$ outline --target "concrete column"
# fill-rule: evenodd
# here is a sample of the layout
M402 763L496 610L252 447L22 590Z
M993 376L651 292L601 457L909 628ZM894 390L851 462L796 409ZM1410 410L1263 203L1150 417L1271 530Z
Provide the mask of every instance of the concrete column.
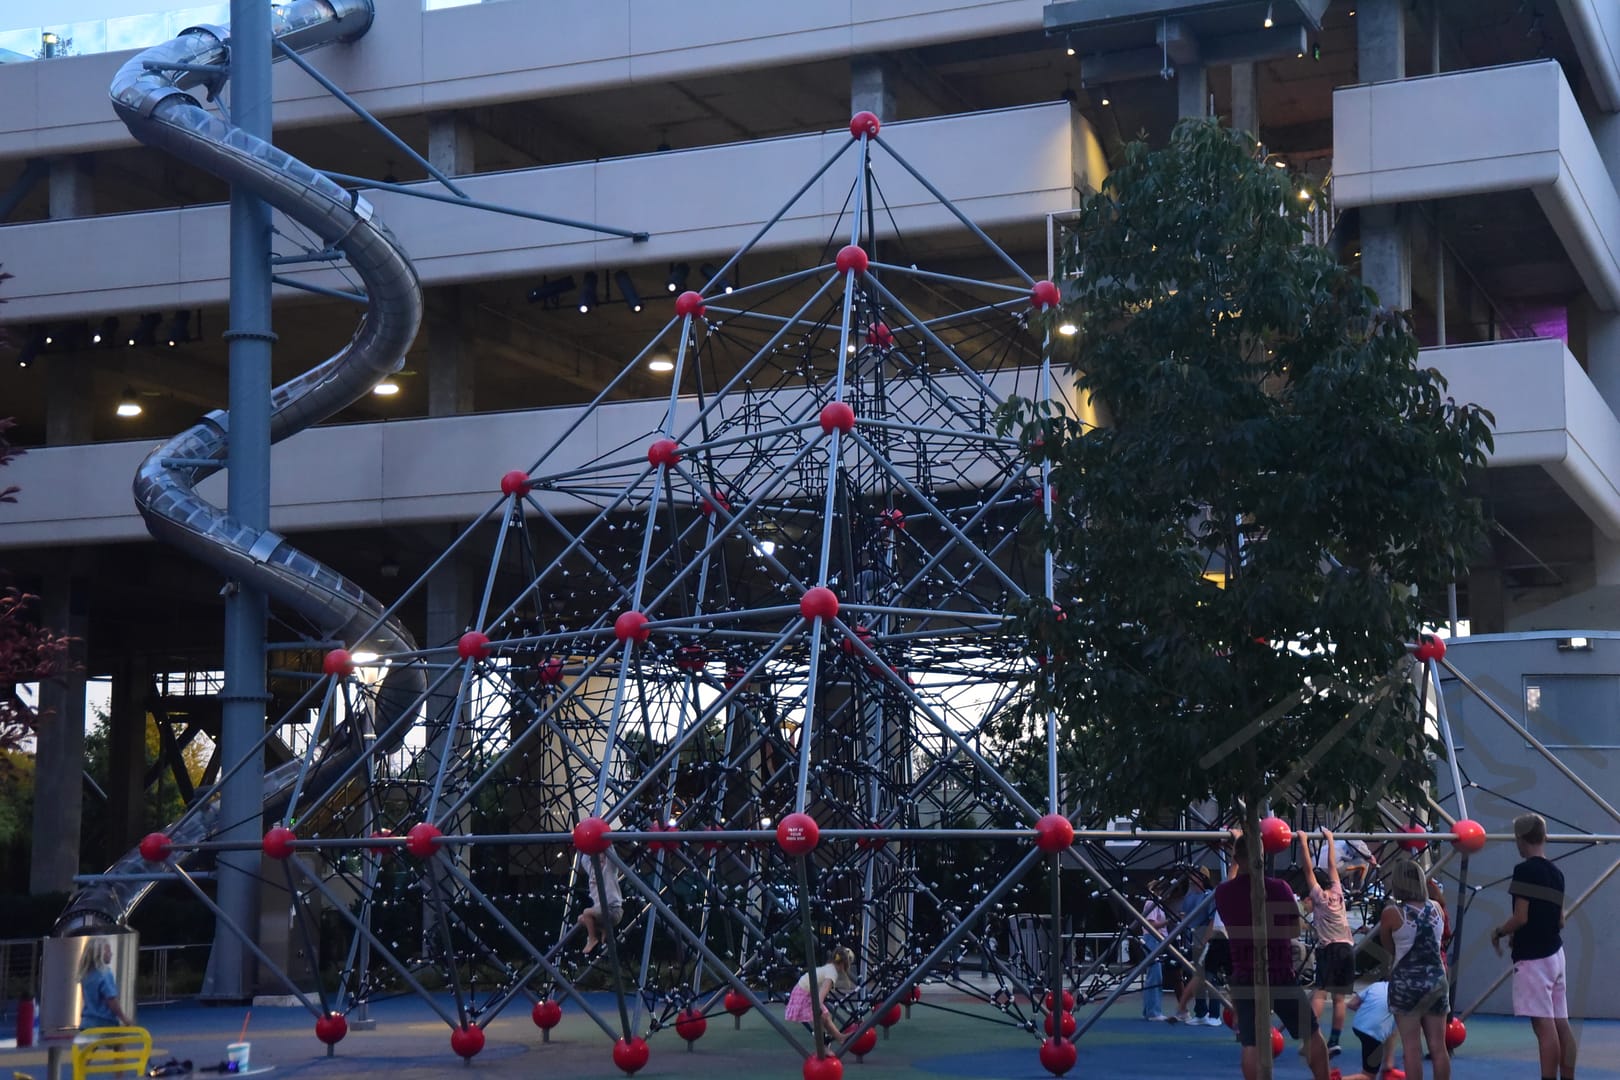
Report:
M1231 126L1233 130L1248 132L1258 139L1260 130L1260 115L1258 91L1257 65L1253 63L1233 64L1231 68L1232 98Z
M92 189L93 173L90 155L73 155L55 159L50 162L49 185L49 216L53 219L70 218L90 216L95 212Z
M1470 621L1470 633L1475 634L1503 633L1506 629L1506 605L1501 572L1495 565L1470 572L1467 580L1468 606L1467 616Z
M1616 416L1620 416L1620 313L1600 309L1586 294L1571 303L1569 310L1570 349L1584 363L1588 376Z
M51 446L84 444L92 440L93 422L89 362L77 358L49 357L46 363L46 443ZM49 165L49 214L52 220L88 216L93 213L90 160L86 154L52 159Z
M87 581L72 563L78 561L70 554L65 567L51 574L40 586L43 624L75 638L66 673L41 684L40 695L41 722L38 727L30 893L37 894L71 892L80 862L85 723L86 719L84 661L85 653Z
M1398 206L1373 206L1360 209L1362 281L1375 292L1383 305L1391 309L1406 310L1412 306L1410 241L1406 227L1406 216Z
M146 822L144 805L150 676L144 658L126 654L113 674L109 722L108 830L109 855L114 858L134 845L147 829L165 827L168 822Z
M1406 75L1406 0L1363 0L1359 4L1356 22L1359 80L1364 83L1404 79Z
M46 392L46 443L51 446L79 445L90 442L93 436L94 418L92 401L90 361L80 357L53 356L45 358Z
M433 166L448 176L468 175L475 171L474 130L457 112L433 113L429 118L429 146L427 158Z
M1202 64L1180 64L1176 68L1178 120L1191 118L1202 119L1208 115L1208 85L1206 69Z
M438 291L428 313L428 336L430 356L428 367L429 417L462 415L474 410L475 363L468 341L469 336L466 326L466 299L461 286L449 286Z
M870 111L882 121L887 122L898 118L897 113L895 89L895 77L890 65L879 56L856 56L851 61L851 113Z

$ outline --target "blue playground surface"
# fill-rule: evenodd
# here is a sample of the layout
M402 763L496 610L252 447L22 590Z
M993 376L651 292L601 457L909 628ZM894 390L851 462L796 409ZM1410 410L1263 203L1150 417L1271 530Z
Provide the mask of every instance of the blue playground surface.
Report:
M570 1003L564 1003L564 1019L547 1044L529 1019L526 1005L516 1006L487 1025L488 1046L465 1067L450 1051L448 1027L420 1000L404 998L374 1004L375 1031L351 1031L330 1059L313 1035L313 1019L302 1008L253 1009L248 1033L254 1070L271 1065L269 1076L347 1077L388 1075L396 1080L452 1076L519 1077L560 1076L575 1080L608 1080L625 1075L612 1064L610 1041ZM861 1062L846 1058L846 1075L854 1080L937 1077L1038 1079L1049 1076L1036 1059L1038 1040L974 1000L925 985L924 1000ZM1139 1019L1136 1002L1128 997L1079 1041L1079 1060L1070 1077L1230 1080L1239 1075L1237 1047L1228 1029L1150 1024ZM708 1031L689 1052L671 1028L650 1037L651 1060L640 1076L800 1077L798 1058L757 1015L744 1016L739 1029L724 1012L709 1017ZM156 1062L174 1056L201 1066L218 1064L241 1029L245 1010L184 1003L143 1009L138 1019L153 1031ZM1513 1018L1476 1016L1468 1024L1468 1039L1457 1058L1454 1075L1471 1080L1517 1080L1538 1075L1528 1023ZM1582 1047L1578 1075L1591 1080L1620 1080L1620 1021L1577 1024ZM45 1052L37 1049L0 1051L0 1067L34 1079L45 1076ZM1277 1077L1308 1077L1305 1066L1291 1045L1277 1061ZM591 995L592 1004L610 1018L618 1015L611 995ZM1349 1074L1360 1064L1349 1046L1333 1064Z

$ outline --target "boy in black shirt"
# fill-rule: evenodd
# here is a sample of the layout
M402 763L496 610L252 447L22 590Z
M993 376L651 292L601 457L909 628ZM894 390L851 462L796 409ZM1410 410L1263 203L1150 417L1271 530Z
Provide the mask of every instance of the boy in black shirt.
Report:
M1516 818L1513 828L1522 862L1515 868L1509 890L1513 898L1513 914L1492 932L1492 946L1500 956L1502 937L1510 938L1513 964L1513 998L1515 1015L1529 1017L1538 1042L1543 1080L1574 1080L1577 1045L1568 1019L1565 962L1560 931L1563 927L1564 878L1558 867L1543 855L1547 836L1545 819L1533 813Z

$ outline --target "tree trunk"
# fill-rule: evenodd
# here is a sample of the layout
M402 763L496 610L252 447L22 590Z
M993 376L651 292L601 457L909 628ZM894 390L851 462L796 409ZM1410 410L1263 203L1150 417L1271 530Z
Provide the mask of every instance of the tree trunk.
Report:
M1269 977L1269 938L1271 927L1266 895L1264 853L1260 831L1259 800L1250 798L1245 807L1245 864L1249 879L1251 913L1250 938L1254 945L1253 994L1255 1014L1255 1051L1257 1080L1272 1080L1274 1060L1270 1035L1272 1028L1272 998Z

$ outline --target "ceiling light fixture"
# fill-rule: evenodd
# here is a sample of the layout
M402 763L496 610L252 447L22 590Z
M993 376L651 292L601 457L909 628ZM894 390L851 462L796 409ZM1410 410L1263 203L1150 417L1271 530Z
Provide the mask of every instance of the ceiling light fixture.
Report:
M116 345L118 341L119 325L119 318L112 316L104 318L99 328L92 336L92 344L99 344Z
M613 281L621 296L631 311L639 313L643 310L643 304L640 295L627 271L620 270L614 273Z
M1268 3L1263 23L1263 27L1268 29L1273 27L1274 23L1273 16L1273 5Z
M1107 107L1111 106L1111 99L1109 95L1106 91L1103 91L1100 98L1100 106Z
M117 416L121 418L131 418L140 416L144 411L133 388L127 386L122 393L115 411Z
M705 280L706 288L714 286L717 291L728 295L733 292L733 286L728 279L719 277L720 270L712 264L704 263L698 270Z
M588 313L599 304L599 300L597 288L598 275L594 270L583 273L582 281L578 294L578 309L582 314Z
M658 356L651 359L648 364L649 370L658 373L668 373L673 371L675 366L672 360L665 356Z
M689 264L684 262L672 263L666 278L666 291L672 294L676 294L686 291L690 270Z
M527 300L531 303L541 303L555 300L563 294L574 290L576 286L575 279L571 275L567 275L554 281L542 277L542 283L527 293Z
M165 340L169 347L173 347L182 342L188 342L193 339L190 325L192 314L190 310L182 310L174 313L166 329Z
M1065 33L1065 51L1066 55L1071 57L1076 55L1076 50L1074 46L1071 33Z
M1074 323L1065 321L1057 327L1057 332L1064 337L1073 336L1078 333L1078 328Z
M158 327L162 322L162 314L150 313L141 316L135 329L127 340L128 346L149 348L156 345Z
M398 395L401 389L398 383L391 378L385 378L374 386L372 391L374 395L382 397L389 397Z

